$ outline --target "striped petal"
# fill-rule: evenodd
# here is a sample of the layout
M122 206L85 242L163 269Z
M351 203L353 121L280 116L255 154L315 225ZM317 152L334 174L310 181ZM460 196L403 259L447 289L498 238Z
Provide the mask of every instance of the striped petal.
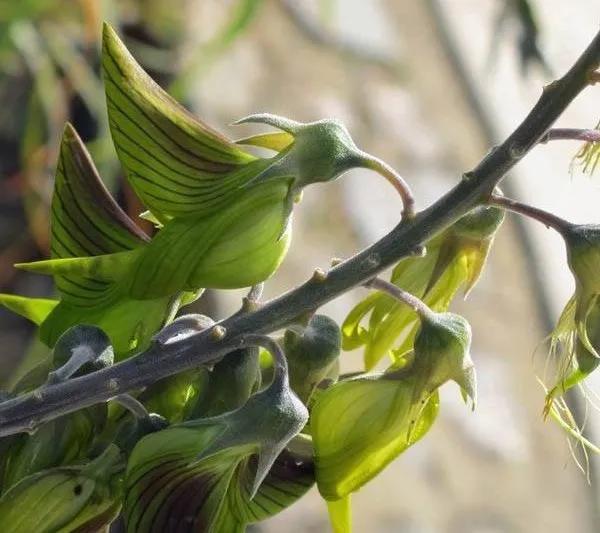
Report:
M98 256L131 250L147 242L148 238L133 222L116 203L101 180L91 159L83 143L72 126L67 123L62 139L52 202L51 227L51 256L56 259ZM92 276L63 274L55 277L56 284L64 301L83 306L96 305L105 298L111 284Z
M172 216L184 216L189 214L206 215L227 204L240 186L254 175L253 165L264 165L263 160L258 160L231 141L198 120L172 98L147 75L131 55L111 27L104 25L102 61L110 126L114 143L131 185L144 203L159 220L163 221Z

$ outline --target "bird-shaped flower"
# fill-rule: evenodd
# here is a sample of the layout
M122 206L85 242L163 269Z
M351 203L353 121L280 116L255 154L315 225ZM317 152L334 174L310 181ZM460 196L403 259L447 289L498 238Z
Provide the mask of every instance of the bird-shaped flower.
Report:
M145 347L158 329L172 319L175 311L205 288L239 288L263 282L279 267L288 249L291 236L291 215L294 202L305 185L335 179L354 166L371 168L393 183L403 197L406 216L412 216L412 197L401 177L384 162L358 149L343 125L332 119L305 124L267 114L253 115L238 122L265 123L281 131L257 135L235 143L196 119L165 92L140 67L108 24L104 27L102 61L110 127L115 147L130 184L149 211L144 215L161 227L151 240L120 209L104 187L83 144L71 126L65 129L56 176L51 219L52 259L17 266L26 270L53 275L60 293L60 301L2 295L0 302L40 324L40 338L51 347L63 331L74 324L85 323L99 326L110 336L118 360ZM241 143L269 148L277 153L272 157L258 157L241 148Z
M555 399L574 386L578 384L597 368L600 362L600 225L576 225L564 222L556 228L562 236L566 245L568 262L575 281L575 292L566 305L551 335L551 351L559 354L558 377L556 384L547 395L545 413L549 412Z
M310 448L301 436L293 440L308 420L307 410L290 388L285 357L273 340L266 345L274 354L274 377L268 387L252 396L239 408L216 416L187 421L144 437L132 451L127 469L124 514L128 531L142 532L177 531L245 531L245 525L268 517L289 505L306 492L314 480Z
M479 207L466 215L449 228L428 242L426 255L409 257L399 262L392 272L391 282L421 299L436 311L445 311L461 286L465 286L465 297L477 282L484 266L496 232L504 218L503 210L493 207ZM407 306L382 293L372 293L351 310L342 326L343 348L350 351L364 345L364 361L366 370L370 370L388 353L394 363L399 363L411 348L418 325L416 317ZM368 322L364 323L369 314Z
M362 375L351 379L339 381L326 390L317 392L311 411L310 425L315 453L316 477L319 490L325 499L331 502L330 511L333 520L341 520L336 510L347 506L343 501L374 477L401 453L425 435L435 421L439 408L438 388L450 379L459 384L464 398L470 398L475 406L476 396L475 370L470 356L471 328L463 317L450 313L436 313L423 306L419 312L420 326L416 335L409 363L400 369L392 367L382 373Z

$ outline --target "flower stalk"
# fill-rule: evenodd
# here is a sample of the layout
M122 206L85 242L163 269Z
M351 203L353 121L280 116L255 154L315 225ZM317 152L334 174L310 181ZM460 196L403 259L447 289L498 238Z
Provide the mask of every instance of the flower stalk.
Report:
M494 193L489 200L489 204L520 214L537 221L549 228L553 229L562 235L571 228L573 224L551 213L541 209Z

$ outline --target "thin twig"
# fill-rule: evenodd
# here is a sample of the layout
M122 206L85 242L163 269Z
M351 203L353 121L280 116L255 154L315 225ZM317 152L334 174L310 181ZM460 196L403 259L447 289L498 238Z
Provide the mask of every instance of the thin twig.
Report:
M573 224L551 213L536 207L496 194L492 194L489 200L489 204L521 214L539 222L563 235Z
M423 301L410 293L398 287L392 283L377 277L365 283L365 287L375 289L385 293L395 299L400 301L410 307L423 319L427 319L432 317L434 313Z
M323 277L314 277L302 285L271 301L250 313L233 315L221 323L222 335L210 335L215 328L193 334L169 345L154 344L145 352L111 367L0 403L0 437L30 430L44 422L106 400L118 394L147 386L165 377L205 364L213 363L226 354L244 345L244 338L251 334L269 334L295 321L299 315L316 309L352 288L363 284L403 258L475 207L487 201L494 188L509 170L534 147L573 100L589 83L589 75L600 66L600 31L575 64L564 76L547 87L529 114L509 137L492 151L449 192L413 219L404 221L373 245L333 268Z
M243 337L242 342L243 346L255 346L264 348L272 355L274 371L273 376L273 383L279 382L279 386L288 386L289 382L288 371L288 364L284 353L280 345L272 338L266 335L254 334L248 334Z
M572 140L588 142L600 142L600 130L594 129L561 128L553 128L544 135L540 141L540 143L546 143L555 140Z
M138 400L134 397L129 394L123 393L125 394L120 394L110 399L115 401L128 410L133 414L136 418L141 419L149 418L149 414L144 405Z
M415 201L411 190L407 182L391 166L380 159L369 154L364 153L364 166L378 173L386 179L395 189L399 194L402 199L403 204L402 219L412 219L415 215Z

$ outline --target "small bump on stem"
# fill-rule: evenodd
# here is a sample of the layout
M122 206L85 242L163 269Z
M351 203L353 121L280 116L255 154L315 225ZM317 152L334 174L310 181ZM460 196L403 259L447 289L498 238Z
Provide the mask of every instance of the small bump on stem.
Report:
M311 280L319 283L324 282L327 278L327 272L320 268L316 268L313 273Z
M211 329L210 334L211 338L216 341L219 341L225 338L227 331L224 327L220 325L216 325Z
M44 396L42 390L38 389L37 389L33 391L32 395L34 399L38 402L43 402L44 400Z
M374 252L373 252L364 260L364 264L365 268L369 270L373 268L377 268L380 264L381 262L381 258L379 254Z
M242 298L242 307L239 312L242 313L247 313L256 311L260 306L260 299L262 296L264 289L264 284L262 282L251 287L247 295Z

